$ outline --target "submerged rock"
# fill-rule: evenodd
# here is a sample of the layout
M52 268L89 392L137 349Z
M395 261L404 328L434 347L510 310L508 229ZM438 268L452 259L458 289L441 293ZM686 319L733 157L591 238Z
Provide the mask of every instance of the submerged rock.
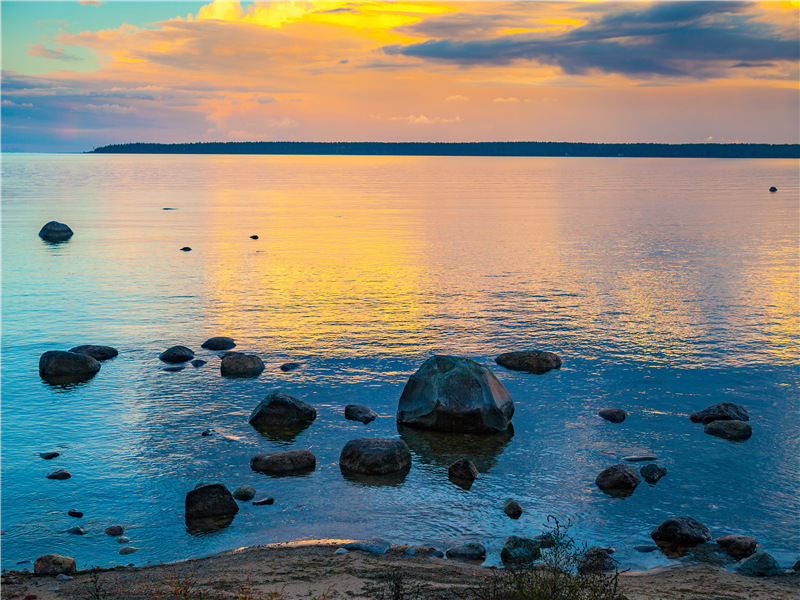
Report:
M647 483L654 484L661 478L667 474L667 469L654 464L648 464L640 469L640 473Z
M206 519L215 517L232 516L238 512L239 508L236 502L227 487L220 483L201 483L187 493L185 500L185 517L187 521L198 519Z
M119 554L124 555L125 555L137 552L139 549L138 547L128 546L124 546L119 550Z
M347 442L340 455L339 463L342 471L368 475L385 475L410 469L411 465L411 452L406 443L399 439L361 438L357 438Z
M201 346L203 348L215 351L229 350L235 347L236 345L233 339L229 337L220 336L210 338L204 342Z
M243 485L236 488L232 493L232 495L235 499L243 501L248 501L255 497L257 491L251 486L247 485Z
M254 501L251 503L255 506L262 505L270 505L274 504L274 498L270 497L267 498Z
M291 427L311 423L316 419L317 413L313 406L302 400L279 390L273 390L254 409L249 419L249 423L256 428L285 427Z
M54 221L50 221L42 227L38 234L41 239L51 242L62 242L68 240L73 236L73 232L70 227L63 223Z
M39 374L46 381L54 383L74 383L90 379L100 370L101 365L97 360L85 354L62 351L48 351L41 355L39 362Z
M56 480L65 480L71 478L71 473L64 469L58 469L47 474L45 478Z
M198 368L208 363L207 362L207 361L200 359L196 359L191 361L191 363L193 367Z
M75 509L72 509L67 512L68 516L74 517L76 518L80 518L84 516L84 513Z
M286 372L294 370L300 367L301 365L300 363L294 362L288 362L283 364L279 367L282 371Z
M361 405L352 404L346 406L344 413L346 419L349 420L358 421L367 424L376 419L378 415L376 412L369 408Z
M601 409L598 413L599 416L608 421L616 424L624 421L627 416L627 412L622 409L616 408L604 408L606 409Z
M718 546L727 554L736 560L740 560L748 557L756 553L758 544L755 538L741 535L726 535L715 540Z
M429 359L409 378L400 398L397 415L398 424L443 431L469 433L489 433L506 432L514 412L514 405L507 391L487 367L467 358L437 355Z
M287 451L262 453L251 458L250 465L252 470L272 475L285 475L313 471L316 466L316 459L314 454L310 450L304 449L296 449Z
M108 360L109 359L118 356L118 351L114 348L109 346L97 345L82 345L71 348L69 352L88 355L98 361Z
M264 370L265 366L261 358L253 354L229 353L222 358L221 367L221 375L226 377L235 378L246 378L257 377Z
M524 371L539 374L541 374L553 369L559 369L562 364L560 357L553 352L545 351L516 351L502 354L495 358L495 362L500 365L511 370Z
M69 557L56 554L49 554L38 557L34 563L34 575L39 576L55 576L62 573L67 574L76 572L76 562L74 558Z
M595 482L598 487L605 492L614 495L626 495L631 494L640 483L641 480L634 470L623 464L618 464L607 468L598 475Z
M711 540L712 536L707 526L690 517L683 516L668 519L659 524L650 534L651 538L659 545L663 545L683 547L693 547Z
M185 369L185 365L175 365L173 366L163 367L161 370L165 372L179 372Z
M514 499L510 498L505 501L503 508L503 511L512 519L519 519L523 512L521 505Z
M738 572L744 575L753 576L769 577L783 574L783 568L782 570L774 557L764 551L758 551L752 555L739 561L734 568Z
M74 534L75 535L85 535L86 531L84 529L79 526L75 526L66 530L66 533Z
M159 355L160 360L169 363L179 363L186 362L194 358L194 352L185 346L177 345L167 349Z
M708 434L723 438L732 441L746 441L752 436L752 427L747 423L740 420L717 420L711 422L704 426L704 432Z
M125 527L120 525L113 525L106 528L105 531L106 534L113 537L120 536L124 533Z
M481 543L468 543L462 545L450 548L446 550L447 557L452 559L467 560L484 560L486 555L486 549Z
M541 556L540 544L534 539L512 535L507 538L501 552L501 561L505 564L521 564L533 562Z
M478 469L470 459L463 457L450 465L448 469L448 476L451 481L462 487L469 487L479 475Z
M724 402L707 407L703 410L690 413L690 420L693 422L700 422L705 425L717 420L734 420L749 421L749 415L743 407L729 402Z

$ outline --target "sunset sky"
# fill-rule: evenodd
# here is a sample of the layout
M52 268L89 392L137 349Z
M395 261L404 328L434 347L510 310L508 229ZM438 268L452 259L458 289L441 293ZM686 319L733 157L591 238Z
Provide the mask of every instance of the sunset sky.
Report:
M797 143L800 136L800 2L346 2L222 2L2 2L2 151L85 151L108 143L285 140L320 141L435 141L744 142Z

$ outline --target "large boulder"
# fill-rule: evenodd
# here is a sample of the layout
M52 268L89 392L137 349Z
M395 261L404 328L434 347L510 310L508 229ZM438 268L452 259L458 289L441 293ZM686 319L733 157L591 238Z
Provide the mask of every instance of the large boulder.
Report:
M487 433L506 432L514 412L513 403L507 391L487 367L467 358L437 355L429 359L409 378L400 398L397 415L398 424L443 431L469 433Z
M63 223L54 221L50 221L43 226L38 234L41 239L52 242L60 242L68 240L73 236L73 232L70 227Z
M618 464L607 468L600 473L596 478L595 483L603 491L613 495L626 495L632 493L641 482L640 478L633 469L623 464Z
M384 475L409 470L411 465L411 452L406 443L399 439L361 438L357 438L347 442L341 452L339 462L341 471L366 475Z
M501 552L501 559L504 564L518 565L532 562L538 559L541 555L540 544L534 539L511 535L506 540Z
M257 377L264 370L265 366L261 358L256 355L231 352L222 358L221 365L221 375L226 377L239 378L246 378Z
M114 348L109 346L95 345L82 345L71 348L69 352L87 355L98 361L108 360L109 359L118 356L118 351Z
M608 571L612 571L616 569L616 564L608 549L595 546L592 546L582 555L578 562L577 569L580 574Z
M495 362L500 365L511 370L523 371L540 374L553 369L559 369L562 364L560 357L554 353L546 351L516 351L502 354L495 358Z
M361 405L352 404L346 406L344 413L346 419L349 420L358 421L367 424L376 419L378 415L376 412L369 408Z
M740 560L734 568L741 574L750 576L769 577L784 574L774 557L764 551L758 551L750 556Z
M262 453L251 458L250 465L252 470L270 475L285 475L313 471L316 466L316 459L314 454L310 450L304 449L297 449L287 451Z
M74 558L64 556L56 554L49 554L38 557L34 563L34 575L39 576L55 576L61 574L67 574L74 573L76 569L76 562Z
M658 544L664 546L693 547L711 540L711 534L707 526L690 517L682 516L667 519L657 526L650 534L651 538Z
M691 413L689 418L693 422L699 422L706 424L718 420L734 420L749 421L749 415L743 407L729 402L724 402L710 406L705 409Z
M752 537L740 535L726 535L715 540L718 546L727 554L736 560L740 560L748 557L756 553L757 549L757 540Z
M194 352L185 346L177 345L167 349L159 355L160 360L169 363L179 363L186 362L194 358Z
M752 433L752 429L749 424L741 420L717 420L711 422L704 426L704 432L708 434L723 438L732 441L745 441L751 437Z
M187 521L198 519L233 516L238 512L239 508L232 495L225 485L218 483L200 483L192 490L188 492L185 498L185 517Z
M257 428L284 427L293 427L308 424L315 420L317 413L314 407L302 400L278 390L273 390L254 409L249 419L249 423Z
M210 338L203 343L200 347L214 351L229 350L236 346L235 341L229 337L220 336Z
M87 380L94 376L100 369L101 365L97 360L88 355L62 351L48 351L41 355L39 362L39 373L43 380L53 383L72 383Z

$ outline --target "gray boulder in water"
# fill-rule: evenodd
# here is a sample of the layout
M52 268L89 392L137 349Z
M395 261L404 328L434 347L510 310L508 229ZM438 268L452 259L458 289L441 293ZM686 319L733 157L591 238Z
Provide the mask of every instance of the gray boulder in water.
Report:
M54 221L50 221L42 227L38 235L42 240L53 242L61 242L70 239L73 235L73 231L66 224Z
M683 516L668 519L659 524L650 534L651 537L657 544L662 545L684 547L693 547L711 540L711 534L707 526L690 517Z
M262 453L251 458L250 465L252 470L270 475L287 475L312 471L316 468L316 459L314 454L310 450L304 449L296 449L287 451Z
M466 457L462 457L450 465L448 469L448 476L451 481L462 487L469 487L479 475L478 469L472 461Z
M367 475L385 475L410 469L412 459L409 447L402 440L396 439L364 438L357 438L347 442L341 452L339 462L341 470L346 473L353 473Z
M601 409L598 413L598 415L609 422L617 424L623 422L627 416L627 412L622 409L616 408L607 408Z
M200 347L214 351L229 350L237 345L231 337L218 336L210 338L203 343Z
M736 560L740 560L756 553L758 544L756 539L752 537L741 535L726 535L715 540L718 546L727 554Z
M41 356L39 362L39 373L44 380L54 383L70 383L87 380L95 375L100 369L101 365L97 360L85 354L62 351L48 351Z
M633 492L638 485L640 484L641 480L634 470L623 464L618 464L607 468L598 475L595 482L598 487L605 492L614 495L627 495Z
M559 369L562 364L560 357L553 352L545 351L516 351L502 354L495 358L495 362L500 365L511 370L523 371L532 373L541 374L553 369Z
M317 413L314 407L302 400L279 390L273 390L254 409L249 419L249 423L256 428L285 427L292 427L310 423L316 419Z
M782 570L774 557L764 551L759 551L752 555L739 561L734 568L738 572L744 575L753 576L769 577L783 574L783 568Z
M167 349L159 355L160 360L169 363L179 363L186 362L194 358L194 352L185 346L177 345Z
M732 441L746 441L752 436L752 429L749 424L741 420L718 420L711 422L704 426L704 432L708 434L723 438Z
M398 423L410 426L443 431L469 433L489 433L506 432L514 412L514 405L505 387L501 384L487 367L467 358L437 355L429 359L409 379L400 397L397 415Z
M749 415L743 407L729 402L724 402L710 406L705 409L691 413L689 418L693 422L699 422L706 424L718 420L734 420L749 421Z
M367 424L376 419L378 415L376 412L369 408L361 405L352 404L346 406L344 413L346 419L349 420L358 421Z
M87 355L98 361L108 360L109 359L118 356L118 351L114 348L109 346L95 345L82 345L71 348L69 352Z
M238 512L239 508L232 495L225 485L218 483L200 483L194 489L187 493L185 500L185 517L187 521L198 519L232 516Z
M222 357L221 368L221 375L226 377L235 378L246 378L257 377L264 370L265 366L261 358L255 355L231 352Z

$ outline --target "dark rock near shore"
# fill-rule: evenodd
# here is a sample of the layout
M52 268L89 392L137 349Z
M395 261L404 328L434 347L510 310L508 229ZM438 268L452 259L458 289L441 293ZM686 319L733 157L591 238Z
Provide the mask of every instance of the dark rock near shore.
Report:
M393 473L409 471L411 464L411 453L409 448L401 439L361 438L356 438L347 442L340 455L339 463L341 471L369 475L385 475Z
M74 383L90 379L100 370L101 365L97 360L88 355L62 351L46 351L39 359L39 374L46 381L59 384L66 383Z
M614 423L620 423L624 421L627 416L627 412L622 409L614 408L604 408L606 409L601 409L598 413L599 416L608 421Z
M782 570L774 557L764 551L758 551L752 555L739 561L734 568L738 572L744 575L751 576L769 577L783 574L783 568Z
M623 464L618 464L607 468L598 475L595 481L596 485L602 490L607 493L620 496L631 494L640 483L641 480L634 470Z
M312 422L316 419L317 413L313 406L302 400L279 390L273 390L254 409L249 419L249 423L257 428L291 427L305 425Z
M358 421L367 424L374 420L378 417L377 413L370 408L360 405L351 404L346 406L344 413L346 419L349 420Z
M41 239L51 242L61 242L69 240L73 236L73 232L70 227L63 223L54 221L50 221L43 226L38 234Z
M486 555L486 549L481 543L468 543L462 545L450 548L445 551L448 558L462 560L484 560Z
M257 506L260 505L270 505L274 504L274 498L270 497L267 497L269 498L257 500L252 502L252 504Z
M118 351L114 348L109 346L95 345L80 345L70 349L69 352L88 355L98 361L103 361L118 356Z
M251 486L247 485L243 485L238 487L232 492L232 496L236 499L242 501L248 501L255 497L257 491Z
M371 540L351 542L345 544L341 547L349 551L361 551L377 555L384 555L391 549L392 545L390 542L380 539L371 539Z
M690 420L693 422L700 422L705 425L717 420L734 420L749 421L749 415L743 407L729 402L724 402L707 407L703 410L690 413Z
M71 474L67 470L63 469L58 469L47 474L45 478L56 480L65 480L71 478Z
M409 378L400 398L397 415L398 424L443 431L469 433L491 433L506 432L514 412L514 405L507 391L487 367L467 358L437 355L429 359Z
M654 484L661 478L667 474L667 469L654 464L648 464L640 469L640 473L647 483Z
M207 361L200 359L196 359L191 361L191 363L193 367L198 368L208 363L207 362Z
M125 527L120 525L114 525L106 528L105 531L106 534L113 537L120 536L124 533Z
M665 520L650 533L651 538L660 546L693 547L711 540L712 536L709 530L705 525L690 517L683 516L681 517L676 517Z
M264 370L265 366L261 358L253 354L229 353L224 356L221 363L221 375L226 377L237 378L248 378L257 377Z
M448 471L448 477L455 484L468 489L479 475L478 469L470 459L463 457L458 460L449 466Z
M562 364L560 357L554 353L546 351L516 351L502 354L495 358L495 362L500 365L511 370L522 371L541 374L554 369L559 369Z
M773 186L772 185L769 189L769 191L773 193L778 191L777 187Z
M72 509L67 512L68 516L74 517L76 518L80 518L84 516L84 513L81 512L75 509Z
M503 511L512 519L519 519L523 512L521 505L514 499L510 498L505 501L503 508Z
M230 350L236 346L235 341L229 337L220 336L210 338L203 343L200 347L214 351L219 351Z
M59 574L67 574L74 573L76 569L76 562L74 558L64 556L56 554L49 554L38 557L34 563L34 576L55 576Z
M726 535L715 540L718 546L727 554L736 560L740 560L748 557L756 553L758 544L755 538L741 535Z
M262 453L251 458L250 465L252 470L270 475L286 475L313 471L316 466L316 459L314 454L310 450L304 449L296 449L287 451Z
M612 571L616 569L616 564L607 548L591 546L578 561L577 569L580 574L592 573L597 572Z
M66 530L66 533L69 533L75 535L85 535L86 531L82 528L78 526L74 526Z
M187 493L185 500L185 517L187 521L234 516L240 509L227 487L220 483L201 483Z
M718 420L711 422L704 426L704 432L708 434L723 438L732 441L746 441L752 436L752 427L747 423L740 420Z
M57 452L42 452L44 453L39 453L39 456L43 459L47 460L51 460L61 455Z
M541 555L540 544L534 539L512 535L507 538L501 551L501 561L505 564L512 564L517 565L530 563L538 559Z
M167 349L159 355L160 360L169 363L179 363L186 362L194 358L194 352L185 346L177 345Z
M282 371L286 372L294 370L300 367L301 365L300 363L294 362L288 362L283 364L279 367Z

